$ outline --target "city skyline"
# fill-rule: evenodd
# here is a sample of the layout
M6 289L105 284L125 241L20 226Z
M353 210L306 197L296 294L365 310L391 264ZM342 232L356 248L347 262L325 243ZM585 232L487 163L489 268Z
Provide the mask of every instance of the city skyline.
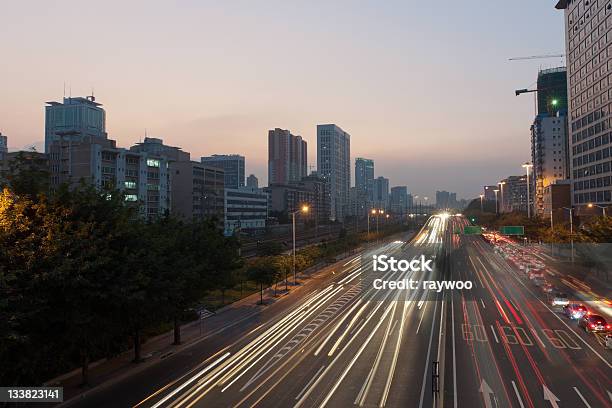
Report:
M145 132L191 152L194 157L232 153L247 155L247 172L256 174L263 185L267 184L267 149L263 141L268 130L276 127L291 129L309 142L309 169L316 165L316 124L337 123L353 135L351 161L362 155L376 160L378 172L390 178L392 185L406 185L413 194L433 196L436 189L456 190L460 197L477 197L480 185L520 171L520 164L529 159L529 128L533 107L529 98L515 98L513 90L534 84L539 67L559 65L559 61L507 62L509 57L562 51L563 47L562 16L547 2L535 5L523 0L534 12L526 16L517 9L495 14L495 7L474 2L460 4L446 3L444 16L423 6L407 6L396 3L370 5L354 11L344 3L324 6L329 16L342 13L343 19L332 31L325 29L327 18L320 21L317 7L304 4L293 7L271 2L261 12L245 3L220 5L211 3L193 4L181 9L167 9L165 5L150 2L142 17L151 23L134 29L130 22L143 11L133 4L125 7L121 16L115 16L112 9L86 5L77 10L64 6L51 7L43 3L13 4L7 8L7 22L0 30L7 38L20 33L20 47L10 43L4 52L9 63L0 68L7 103L0 105L0 129L13 149L35 144L40 148L44 137L44 101L61 99L65 82L66 95L84 96L93 92L106 109L108 135L126 147L143 139ZM301 35L289 33L281 38L263 26L285 16ZM455 33L443 28L448 15L458 19L466 29L460 33L456 47L444 40ZM271 63L268 55L282 52L301 63L287 70ZM73 35L71 23L86 18L91 33L82 37ZM241 31L216 35L232 18L241 21ZM525 24L524 41L518 41L511 20L520 18ZM70 36L71 41L41 41L42 32L53 32L56 37ZM412 40L420 33L432 40L423 44ZM26 31L18 16L29 15ZM73 46L82 49L77 60L72 54ZM112 16L115 26L110 31L105 22ZM475 48L463 37L480 42ZM355 34L353 27L369 27ZM481 180L485 170L492 180Z

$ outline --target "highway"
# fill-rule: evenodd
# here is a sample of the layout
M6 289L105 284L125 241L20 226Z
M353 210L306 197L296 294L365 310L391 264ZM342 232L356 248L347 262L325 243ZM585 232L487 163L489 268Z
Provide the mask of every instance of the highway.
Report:
M151 368L87 396L73 406L200 407L533 407L610 407L612 402L610 350L606 350L595 336L585 333L549 305L545 296L516 268L505 260L481 237L452 233L468 223L462 216L431 216L420 232L411 241L386 242L348 260L330 273L309 282L284 299L216 336ZM433 270L373 272L372 255L385 255L410 261L424 257L433 260ZM422 281L472 281L472 289L435 291L422 288ZM410 279L420 282L415 290L374 289L374 279L391 280Z

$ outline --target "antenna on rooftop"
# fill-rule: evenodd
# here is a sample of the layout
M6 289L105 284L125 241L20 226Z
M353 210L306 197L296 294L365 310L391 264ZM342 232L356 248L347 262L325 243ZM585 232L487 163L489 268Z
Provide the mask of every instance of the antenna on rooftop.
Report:
M63 87L63 98L65 98L66 94L66 83L64 80Z

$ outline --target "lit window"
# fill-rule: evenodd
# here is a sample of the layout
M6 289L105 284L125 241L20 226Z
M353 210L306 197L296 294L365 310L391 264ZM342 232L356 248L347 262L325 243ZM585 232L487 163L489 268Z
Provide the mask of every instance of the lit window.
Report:
M130 189L136 189L136 182L134 181L125 181L124 186L125 184L125 188Z
M160 168L160 161L156 159L147 159L147 166L152 167Z
M135 202L139 200L138 199L137 195L133 194L129 194L125 196L125 201L131 202Z

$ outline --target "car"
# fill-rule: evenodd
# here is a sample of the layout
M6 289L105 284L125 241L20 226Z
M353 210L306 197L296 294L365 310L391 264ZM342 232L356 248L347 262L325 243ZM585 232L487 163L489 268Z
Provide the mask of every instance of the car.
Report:
M612 349L612 334L608 333L605 337L605 345L607 349Z
M531 270L533 271L529 272L529 279L531 279L532 280L537 278L542 279L544 278L544 274L542 271L538 270Z
M538 287L541 287L545 285L546 283L547 282L543 279L538 277L533 279L533 284Z
M543 292L548 293L552 293L552 292L554 288L552 284L550 282L546 281L545 282L542 287Z
M587 332L607 332L612 327L605 320L602 316L590 314L585 314L579 321L579 327L581 327Z
M572 303L567 305L563 307L563 313L568 317L571 319L580 319L587 314L588 314L588 310L587 309L584 305L575 303Z
M569 300L567 294L563 293L556 293L553 298L551 302L552 306L565 306L569 304Z

